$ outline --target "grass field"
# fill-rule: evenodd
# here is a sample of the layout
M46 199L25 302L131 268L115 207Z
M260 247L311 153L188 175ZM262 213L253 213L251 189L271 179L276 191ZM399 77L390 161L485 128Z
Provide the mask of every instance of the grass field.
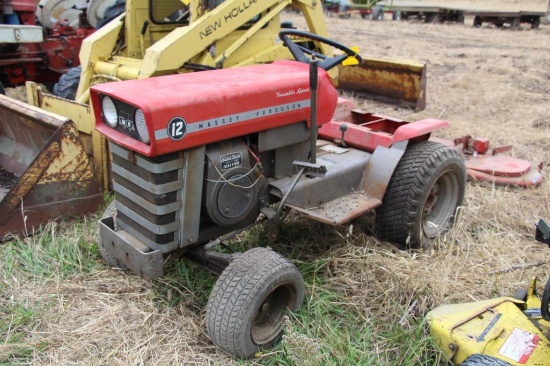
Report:
M530 278L537 275L543 284L550 274L550 249L534 240L534 225L541 217L550 220L550 188L548 170L542 169L545 181L538 189L499 188L486 183L468 183L464 207L454 230L443 240L438 250L407 252L365 234L361 221L342 228L329 227L294 214L285 222L280 239L271 247L292 260L300 269L306 282L306 299L301 311L290 317L282 344L247 361L237 360L219 351L209 340L203 320L206 303L216 277L185 260L168 262L166 276L150 283L131 274L106 267L100 259L96 242L98 217L88 217L76 224L49 224L40 235L0 245L0 351L0 364L71 365L378 365L445 365L427 335L423 316L435 306L512 295L519 288L527 286ZM350 19L327 18L328 28L333 38L348 45L359 45L363 55L420 61L428 64L427 109L419 112L358 98L357 105L366 110L411 120L433 117L451 121L451 128L437 133L437 137L452 138L469 135L489 138L492 146L513 145L512 155L536 163L550 160L550 25L542 25L536 32L525 27L518 31L485 27L475 30L467 20L466 25L367 21L353 15ZM244 248L266 245L264 230L258 229L240 235L234 244ZM287 15L301 29L306 24L296 15Z

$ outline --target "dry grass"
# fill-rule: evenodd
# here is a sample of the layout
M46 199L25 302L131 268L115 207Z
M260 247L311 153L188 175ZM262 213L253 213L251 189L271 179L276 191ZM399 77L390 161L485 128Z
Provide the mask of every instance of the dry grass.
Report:
M406 330L415 330L410 320L421 319L429 309L440 304L479 300L514 293L516 289L526 286L533 275L545 280L550 274L550 249L534 240L534 225L540 217L550 220L550 188L548 171L544 170L545 183L539 188L526 190L506 189L484 184L469 184L464 207L456 228L447 238L440 249L428 252L404 252L361 232L359 223L338 230L295 216L283 228L283 236L275 248L288 256L292 251L302 253L296 263L320 262L316 274L323 276L325 289L336 293L342 305L357 312L359 321L372 325L374 340L370 351L378 350L380 360L393 352L391 342L383 336L380 324L398 324ZM550 161L550 57L550 25L541 26L541 30L474 29L468 26L363 21L359 18L344 20L333 17L327 20L330 33L337 40L349 45L358 44L365 55L415 60L428 63L428 108L419 113L366 100L358 101L359 105L367 110L414 120L430 116L449 120L452 127L440 133L439 137L452 138L468 134L489 138L494 145L513 145L513 155L533 162ZM238 362L216 350L207 337L202 319L205 300L194 295L193 278L152 284L126 273L99 266L95 275L74 275L63 279L58 273L39 281L29 278L1 278L0 310L14 305L33 310L35 319L20 325L26 335L18 344L0 345L0 364L13 354L13 348L30 349L28 362L36 364L90 365L94 364L145 365L188 364L232 364ZM87 242L94 242L96 224L89 224L82 235ZM531 266L506 272L513 265L544 261L542 266ZM308 284L308 300L313 299L318 289L314 282ZM301 19L289 13L296 26L304 27ZM270 358L268 354L249 363L262 363ZM323 346L322 339L310 340ZM18 330L13 326L7 333ZM161 287L169 289L159 293Z

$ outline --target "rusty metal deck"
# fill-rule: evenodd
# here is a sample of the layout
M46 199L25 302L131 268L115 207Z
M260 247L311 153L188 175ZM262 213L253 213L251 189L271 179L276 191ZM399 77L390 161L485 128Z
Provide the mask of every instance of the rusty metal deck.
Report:
M326 223L334 226L344 224L381 205L381 201L377 199L358 193L353 193L346 196L336 199L318 207L310 208L306 208L290 205L286 205L295 210L303 213L318 221Z

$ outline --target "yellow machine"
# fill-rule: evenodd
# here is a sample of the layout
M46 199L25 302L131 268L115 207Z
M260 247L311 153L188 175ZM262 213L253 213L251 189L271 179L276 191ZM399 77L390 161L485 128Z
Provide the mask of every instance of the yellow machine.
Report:
M548 278L541 299L536 295L537 279L533 278L528 289L518 291L514 297L505 297L464 304L443 305L429 312L426 317L434 341L449 361L455 365L470 366L497 366L526 365L539 366L550 365L550 278ZM550 226L542 219L537 226L537 240L550 245Z
M278 37L281 26L281 14L288 6L299 10L305 18L310 31L323 36L328 36L321 2L314 0L126 0L117 0L113 6L125 11L84 40L80 52L81 68L68 73L59 83L65 91L73 89L74 101L46 93L33 83L27 83L28 103L38 108L26 114L19 113L9 99L0 95L0 213L0 241L4 234L30 231L29 222L34 226L60 216L81 215L93 211L94 204L85 210L69 204L90 196L90 192L109 187L109 153L104 139L93 128L93 113L88 103L90 86L101 83L165 75L270 62L277 59L292 59L291 54ZM393 98L417 109L423 109L425 105L425 64L367 59L363 64L343 68L333 78L339 86L359 92ZM66 199L59 194L52 198L47 194L33 194L41 174L23 179L34 161L44 161L45 145L60 125L48 124L50 131L35 128L43 118L45 111L52 112L74 124L79 133L81 147L91 158L90 164L99 187L86 186L86 192L79 192L80 182L67 177L75 170L69 165L50 167L52 179L47 180L48 192L66 191L56 183L67 183L72 189ZM333 51L325 45L310 42L303 45L322 57ZM48 216L48 207L53 201L61 209ZM32 216L39 206L43 214L39 217ZM25 188L12 192L12 188L23 183ZM1 179L4 175L8 176L8 184ZM5 206L9 196L10 206Z

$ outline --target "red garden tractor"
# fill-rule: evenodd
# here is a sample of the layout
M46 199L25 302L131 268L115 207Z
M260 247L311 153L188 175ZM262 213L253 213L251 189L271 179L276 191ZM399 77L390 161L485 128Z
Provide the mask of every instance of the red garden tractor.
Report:
M36 23L37 13L42 11L35 0L0 0L0 83L5 87L19 86L30 80L46 84L52 84L58 81L59 77L70 69L80 64L78 56L82 41L90 34L96 30L88 24L85 5L82 9L72 9L80 14L78 20L75 25L69 25L65 19L60 19L46 29ZM51 7L47 6L50 2L45 5L48 11ZM55 5L62 2L56 2Z
M446 126L447 122L431 119L411 123L392 118L382 118L360 111L352 111L353 122L332 121L337 106L343 104L326 71L344 62L361 61L361 57L348 47L311 33L289 29L280 32L280 37L297 61L278 61L268 64L164 76L97 85L91 88L91 100L96 120L96 129L110 140L116 213L100 221L99 250L110 266L126 268L149 280L163 276L164 259L169 255L182 253L198 261L220 276L213 289L206 308L206 323L209 336L218 347L238 357L249 357L262 348L269 347L281 337L285 312L298 310L304 298L304 284L301 274L291 262L268 248L257 248L241 253L229 253L215 250L228 238L262 222L267 222L269 239L276 239L284 212L290 208L330 225L341 225L375 209L378 235L404 248L428 247L452 226L464 196L466 177L465 165L459 152L448 146L428 140L432 132ZM341 55L323 58L293 42L294 37L325 43L342 51Z

